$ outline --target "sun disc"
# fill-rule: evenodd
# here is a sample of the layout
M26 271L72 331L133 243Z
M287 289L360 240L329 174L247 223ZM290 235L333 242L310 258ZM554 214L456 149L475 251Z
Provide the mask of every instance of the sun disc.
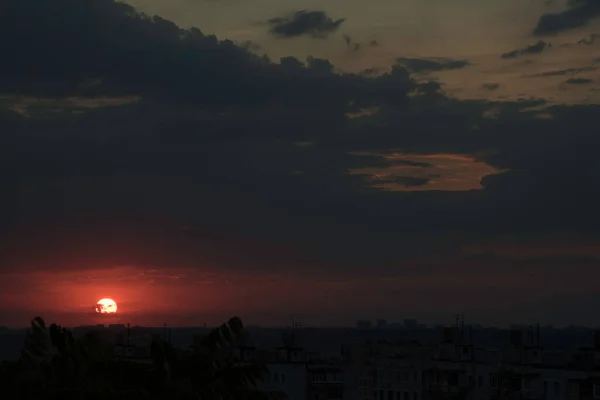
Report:
M117 303L113 300L109 298L101 298L97 303L95 307L96 308L96 312L100 314L112 314L117 312L118 306L117 308Z

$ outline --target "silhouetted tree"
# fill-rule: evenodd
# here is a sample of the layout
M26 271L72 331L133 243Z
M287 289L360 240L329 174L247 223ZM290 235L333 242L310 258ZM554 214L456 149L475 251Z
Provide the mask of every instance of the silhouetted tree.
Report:
M284 397L280 394L267 393L258 389L258 384L269 372L264 365L250 363L240 364L234 356L233 349L245 335L242 322L237 316L213 330L207 335L195 341L191 351L177 350L164 340L156 339L151 342L152 364L146 365L115 358L109 345L92 332L76 340L69 330L55 324L47 327L42 317L35 317L27 334L20 360L3 364L0 379L3 389L11 392L13 399L32 398L43 396L47 399L122 399L135 397L141 399L208 399L231 400L235 399L262 400Z

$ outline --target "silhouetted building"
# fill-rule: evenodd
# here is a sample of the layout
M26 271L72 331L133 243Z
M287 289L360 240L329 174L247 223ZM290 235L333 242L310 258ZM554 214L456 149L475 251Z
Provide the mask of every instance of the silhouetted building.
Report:
M342 378L343 370L337 367L331 366L307 366L309 387L308 388L308 399L319 400L340 400L344 399L344 384Z
M359 329L371 329L372 327L372 322L368 320L360 320L356 322L356 328Z
M413 329L418 327L418 321L415 319L405 319L404 322L404 327L406 328Z

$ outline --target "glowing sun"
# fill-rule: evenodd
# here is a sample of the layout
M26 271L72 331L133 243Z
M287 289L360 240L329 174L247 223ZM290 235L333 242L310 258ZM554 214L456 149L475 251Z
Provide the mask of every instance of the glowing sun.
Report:
M103 298L98 301L95 307L97 313L102 314L109 314L116 313L117 311L117 305L115 301L109 298Z

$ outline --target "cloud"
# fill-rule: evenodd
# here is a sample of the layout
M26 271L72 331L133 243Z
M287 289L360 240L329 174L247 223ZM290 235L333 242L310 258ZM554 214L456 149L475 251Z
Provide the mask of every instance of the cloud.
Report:
M500 85L496 83L484 83L481 88L492 91L498 89Z
M535 77L533 78L541 77L560 76L577 74L578 73L594 71L599 69L599 67L591 66L587 66L589 67L571 68L543 72L526 76L529 77Z
M354 42L352 38L348 35L344 33L343 38L347 48L348 49L353 52L357 52L364 48L365 47L375 47L379 46L379 43L375 40L371 40L370 42L366 43Z
M484 163L479 162L472 157L458 154L406 154L394 152L381 154L373 153L356 153L357 156L380 157L380 162L371 162L368 167L351 170L350 173L366 176L370 185L379 189L404 191L419 190L425 190L466 191L480 189L480 181L484 176L500 172L494 168Z
M600 34L592 33L586 37L579 40L575 42L570 42L564 43L559 46L563 47L567 47L586 46L592 46L596 43L598 38L600 38Z
M419 73L458 69L465 68L471 64L466 60L456 60L440 58L410 58L402 57L397 59L396 62L400 65L404 66L412 72Z
M287 38L292 38L302 36L308 36L319 39L325 39L331 34L338 30L340 26L344 23L345 19L340 19L334 20L323 11L317 11L301 10L284 17L278 17L270 19L266 22L270 25L270 33L278 37Z
M536 43L532 45L526 47L522 49L519 49L504 53L501 56L501 58L506 59L512 59L527 55L536 54L541 53L548 48L551 47L551 44L541 40Z
M583 84L587 84L595 82L591 79L587 78L571 78L567 80L566 79L565 83L570 84L576 84L578 85Z
M554 247L552 239L573 231L590 240L598 237L600 195L597 123L598 105L549 105L543 100L496 102L448 98L437 82L416 83L402 64L370 74L338 74L329 60L285 58L276 63L250 54L240 46L135 13L130 7L102 0L82 8L76 0L60 2L68 12L60 14L56 1L12 1L0 17L3 48L14 57L4 57L0 69L8 95L0 103L0 192L8 194L0 198L0 282L7 288L4 277L22 273L78 275L128 265L137 270L161 271L144 279L143 294L151 293L154 280L163 299L168 274L178 274L191 282L177 296L196 294L193 303L208 307L241 307L255 298L254 308L274 310L274 302L301 309L307 287L316 292L341 294L332 312L342 310L345 300L374 298L360 307L397 309L382 292L382 282L365 278L365 270L408 287L416 308L437 310L440 289L452 274L454 286L490 305L497 299L486 290L490 285L525 300L531 292L514 266L514 260L474 261L460 251L467 245L487 238L492 249L498 237L546 236L547 247ZM536 286L536 295L577 281L567 260L555 258L552 279ZM458 61L451 59L415 59L420 71L438 71ZM451 307L474 307L466 294ZM589 261L572 257L581 272ZM218 290L209 288L209 280L218 281ZM431 305L422 306L421 297L427 297ZM9 295L24 299L15 289ZM259 293L273 293L266 301ZM539 119L541 111L552 119Z
M370 180L375 184L390 184L399 185L405 187L405 188L418 187L426 185L430 182L431 178L422 178L406 176L375 176Z
M600 17L600 3L596 0L568 0L568 9L562 12L557 13L545 14L541 16L533 33L536 35L550 35L582 27L586 25L594 19Z
M9 1L4 7L1 19L2 29L0 45L8 50L3 55L4 61L0 67L0 84L8 94L36 97L112 97L135 96L167 102L200 106L212 109L231 107L258 107L270 104L316 104L322 100L330 104L346 104L358 97L364 100L365 96L351 92L365 90L370 85L364 79L334 74L332 70L323 70L318 58L311 58L306 65L297 62L298 68L288 68L289 63L274 63L267 59L250 53L247 44L239 46L228 40L221 41L194 28L187 30L181 29L172 22L156 16L150 17L123 3L113 1L91 0L90 7L79 7L77 0L64 0L61 7L48 0ZM285 32L302 27L314 33L329 33L340 25L340 21L328 23L326 18L321 20L318 12L301 12L291 21L275 23L274 30ZM118 25L123 29L112 29Z
M600 38L600 34L590 34L588 38L584 38L577 42L578 44L591 45L592 45L596 43L596 40Z
M389 165L398 166L421 167L419 168L429 168L434 166L434 164L427 162L421 162L406 160L396 160L392 162L391 161Z
M240 43L240 47L244 48L251 51L258 51L262 49L262 47L261 45L250 40L243 41L245 42Z

